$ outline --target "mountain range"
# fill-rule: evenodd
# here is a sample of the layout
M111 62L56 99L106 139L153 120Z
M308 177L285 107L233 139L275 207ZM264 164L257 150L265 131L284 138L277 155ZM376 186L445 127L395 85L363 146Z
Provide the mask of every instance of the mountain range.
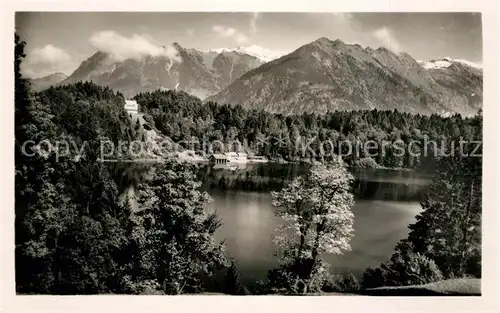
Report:
M333 41L324 37L301 47L291 53L265 64L246 73L223 90L207 99L221 103L239 104L248 109L264 109L271 112L286 114L300 114L304 112L323 113L330 110L381 109L396 109L407 112L428 114L433 113L443 114L456 112L469 115L477 112L482 103L482 70L465 63L448 59L448 66L426 68L407 53L395 53L385 48L374 49L356 44L346 44L339 40Z
M178 42L172 45L178 53L179 58L170 57L166 55L154 56L146 55L139 58L131 58L124 60L116 60L113 55L99 51L83 62L70 76L59 83L66 84L81 81L92 81L101 85L105 85L120 91L127 97L132 97L138 93L160 89L182 90L203 99L218 92L245 73L250 70L261 65L264 61L252 55L239 51L201 51L182 47Z
M255 46L201 51L182 47L178 42L172 45L178 53L178 59L165 55L118 60L112 55L99 51L86 60L68 77L57 74L33 82L38 91L51 85L74 83L78 81L90 81L119 90L127 97L132 97L139 93L159 89L169 89L185 91L207 101L216 101L220 103L240 104L247 109L259 109L282 114L300 114L304 112L324 113L329 110L383 109L397 109L405 112L426 114L435 113L441 114L458 113L469 115L475 113L482 105L482 69L474 63L448 58L419 62L407 53L396 53L384 48L373 49L356 44L347 44L338 39L334 41L322 37L287 54L277 53Z
M68 77L68 76L63 73L57 72L47 76L39 78L32 79L30 80L32 88L35 91L40 91L48 88L51 86L56 85L60 83Z

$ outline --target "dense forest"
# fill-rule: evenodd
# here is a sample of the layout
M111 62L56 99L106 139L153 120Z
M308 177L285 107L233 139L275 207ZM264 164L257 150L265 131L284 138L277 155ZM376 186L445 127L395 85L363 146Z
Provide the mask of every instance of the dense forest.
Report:
M448 145L462 137L466 140L482 140L482 115L470 118L412 115L395 111L375 111L332 112L325 115L309 114L286 116L258 111L245 111L240 106L205 103L183 92L159 91L136 95L141 110L159 132L177 142L198 139L247 142L249 151L278 161L324 161L322 165L315 164L310 172L273 193L273 204L289 227L299 227L300 235L295 243L285 236L280 244L282 265L269 271L269 279L254 286L241 286L236 263L226 258L224 244L215 241L213 235L221 225L219 217L204 210L211 197L201 190L196 165L169 158L160 164L125 163L105 163L100 160L101 139L119 143L144 139L124 109L125 98L111 89L86 82L50 88L41 92L33 92L28 81L20 73L25 43L15 36L15 221L16 291L25 294L88 294L105 293L160 294L200 293L207 290L206 282L218 271L227 271L223 285L216 291L228 294L271 293L299 293L329 291L359 292L360 288L421 283L454 277L480 277L481 262L480 237L482 158L430 153L427 157L399 156L392 149L369 160L365 154L347 156L340 162L321 154L316 140L304 155L290 144L296 138L358 142L390 140L420 141L422 150L425 138L446 143L446 149L457 152L460 147ZM423 210L411 227L409 236L398 245L392 258L378 268L367 270L361 283L351 275L344 277L330 277L325 270L328 265L319 257L323 253L341 253L348 248L348 241L352 234L352 180L348 165L417 168L431 169L438 163L436 177L421 202ZM126 191L131 184L135 186L139 208L131 209ZM68 153L61 157L59 141L69 143L68 149L79 147L83 154ZM342 239L334 245L322 244L335 236ZM288 218L295 214L301 217L299 225ZM271 144L261 145L262 138L270 138ZM469 155L475 147L470 145L465 148Z
M269 113L262 110L247 111L238 105L220 105L213 102L203 103L199 99L184 92L166 91L159 90L151 93L142 93L135 97L140 106L140 110L151 117L159 131L177 142L199 142L194 148L204 153L211 152L200 143L222 141L226 150L235 149L235 141L239 142L247 151L273 159L293 162L317 160L330 160L335 155L342 154L347 164L354 165L376 167L423 169L433 171L437 155L450 154L453 149L458 147L460 138L469 142L482 139L476 137L477 131L473 118L464 118L459 115L444 118L438 115L414 115L397 111L367 111L331 112L324 115L308 114L287 116ZM403 153L404 149L411 149L411 153ZM214 151L219 147L214 145Z

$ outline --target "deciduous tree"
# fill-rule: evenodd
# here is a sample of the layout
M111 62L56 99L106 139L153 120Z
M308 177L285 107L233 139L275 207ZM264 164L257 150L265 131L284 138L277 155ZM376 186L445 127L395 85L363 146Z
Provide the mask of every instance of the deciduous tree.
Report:
M278 248L277 252L284 265L276 272L272 272L270 277L275 277L275 281L286 281L289 286L285 289L291 289L295 292L311 292L321 287L328 271L328 265L321 256L325 254L341 254L345 251L350 250L350 240L353 235L353 228L354 216L351 210L354 203L353 196L350 189L353 177L342 162L337 160L330 164L314 164L307 176L295 178L289 185L278 192L272 192L272 204L278 208L277 214L283 219L283 225L278 229L279 233L274 240ZM276 273L281 277L276 279Z

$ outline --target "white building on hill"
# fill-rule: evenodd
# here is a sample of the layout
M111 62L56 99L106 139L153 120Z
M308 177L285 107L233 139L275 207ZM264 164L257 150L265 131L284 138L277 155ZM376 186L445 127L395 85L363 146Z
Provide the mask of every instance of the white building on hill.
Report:
M138 114L138 105L137 101L133 100L125 100L125 110L126 110L128 114Z

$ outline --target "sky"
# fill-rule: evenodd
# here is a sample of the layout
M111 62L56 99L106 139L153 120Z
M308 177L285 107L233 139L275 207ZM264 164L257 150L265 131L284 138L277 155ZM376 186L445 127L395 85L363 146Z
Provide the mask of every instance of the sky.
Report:
M110 52L121 58L125 58L143 54L159 54L164 52L161 46L167 47L167 54L174 56L176 51L170 45L175 42L186 48L193 48L204 51L211 49L256 45L274 51L289 53L303 45L322 37L341 40L347 43L356 43L374 48L384 46L396 52L407 52L419 61L448 57L463 59L482 64L482 29L480 13L327 13L227 12L81 12L17 12L16 17L16 31L27 44L26 49L27 56L22 68L26 77L41 77L56 72L71 74L79 64L98 50Z

